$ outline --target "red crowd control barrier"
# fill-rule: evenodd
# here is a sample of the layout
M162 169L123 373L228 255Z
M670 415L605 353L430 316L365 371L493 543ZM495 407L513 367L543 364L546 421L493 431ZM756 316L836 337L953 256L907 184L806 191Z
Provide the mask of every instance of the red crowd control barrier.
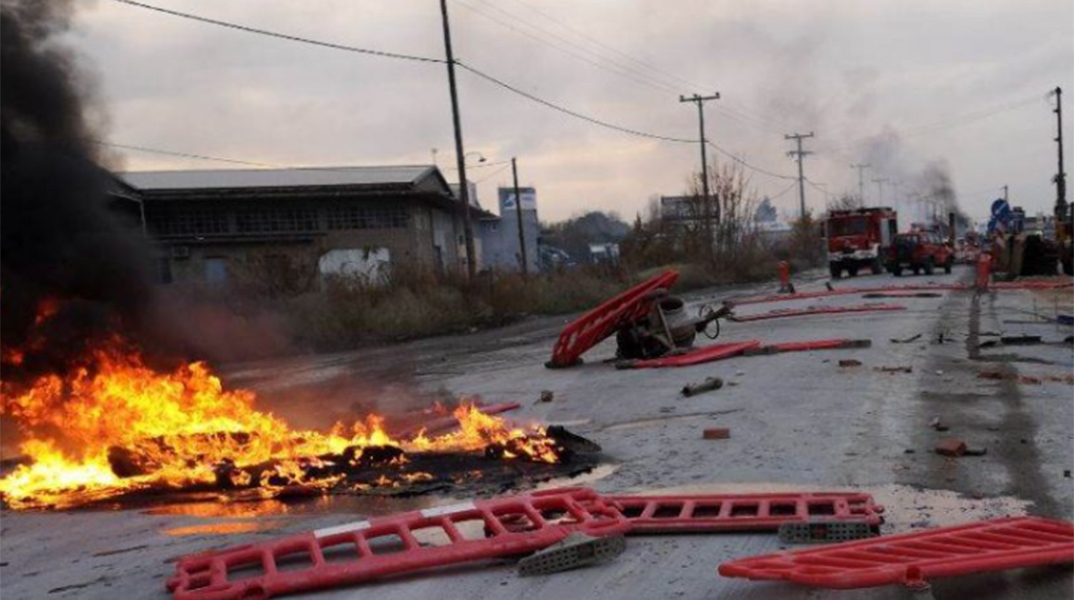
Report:
M720 565L718 572L725 577L742 577L757 580L783 580L810 586L837 589L866 588L900 583L916 587L924 586L927 579L1026 567L1074 562L1074 523L1031 517L998 519L895 536L887 536L799 551L793 551L736 560Z
M749 350L760 346L760 341L755 340L716 344L692 350L686 353L649 359L644 359L628 361L622 361L616 365L620 368L654 368L690 366L724 359L739 356Z
M866 304L851 306L833 306L827 307L815 306L798 309L782 309L763 313L730 317L734 322L745 322L814 315L875 312L906 310L906 306L885 304Z
M604 501L616 507L630 521L630 533L718 532L739 531L777 531L782 524L827 521L855 521L877 526L883 522L883 507L874 503L871 495L861 493L820 492L812 493L732 494L643 496L603 496Z
M667 271L628 290L596 307L565 327L560 334L554 347L552 357L546 366L553 367L567 367L578 363L582 354L624 326L645 316L651 309L651 293L660 290L669 290L679 276L678 271Z
M183 557L177 562L175 575L166 583L175 600L261 600L281 595L367 581L403 573L534 552L556 544L575 531L594 536L622 535L630 524L615 508L608 506L594 491L582 488L545 491L410 512L340 525L270 541Z

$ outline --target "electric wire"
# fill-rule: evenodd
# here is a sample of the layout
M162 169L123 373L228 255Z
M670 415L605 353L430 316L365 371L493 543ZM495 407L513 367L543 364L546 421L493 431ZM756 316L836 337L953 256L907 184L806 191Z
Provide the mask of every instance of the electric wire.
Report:
M93 139L87 139L86 141L98 145L140 152L155 154L210 161L268 168L294 168L267 163L220 157L202 154L168 150L135 145L125 144Z
M304 37L277 32L205 17L198 15L173 10L133 0L113 0L119 3L160 13L244 32L263 35L289 41L338 50L387 58L392 58L420 62L445 64L446 60L440 59L357 47L338 43L326 42Z
M475 6L469 4L461 0L451 0L456 4L461 6L474 13L498 24L521 35L580 60L596 68L607 71L653 89L663 92L674 93L675 89L663 83L649 78L643 73L639 76L631 73L628 68L621 67L616 63L610 61L616 68L598 62L576 52L550 42L530 32L520 28ZM576 47L585 52L593 53L557 35L535 27L531 26L534 30L561 40L570 46ZM509 16L514 16L493 5L482 4ZM599 59L608 60L599 55L595 55Z

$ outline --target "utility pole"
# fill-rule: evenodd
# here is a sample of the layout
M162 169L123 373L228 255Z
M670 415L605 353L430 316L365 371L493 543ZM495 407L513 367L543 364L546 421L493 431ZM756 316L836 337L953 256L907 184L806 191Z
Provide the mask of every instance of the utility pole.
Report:
M897 180L893 180L889 182L893 189L893 202L892 200L893 207L896 212L900 209L900 202L899 189L901 182Z
M1056 107L1053 111L1057 116L1057 136L1054 140L1057 142L1058 156L1058 166L1057 173L1054 179L1056 185L1057 197L1055 209L1055 216L1057 220L1057 225L1065 218L1067 210L1065 177L1063 151L1061 96L1062 92L1061 88L1057 86L1053 91L1056 97Z
M872 181L877 184L878 190L878 206L883 206L883 184L889 181L887 178L874 178Z
M865 208L864 183L864 171L872 166L871 164L863 163L858 164L852 164L850 167L858 170L859 186L859 199L861 207Z
M1009 201L1009 186L1005 184L1005 185L1002 186L1003 192L1003 197L1004 201Z
M713 217L718 224L721 217L719 208L717 205L714 212L710 196L706 147L707 143L705 130L703 104L707 101L720 99L720 94L717 92L709 96L701 96L696 93L689 97L680 94L680 103L691 102L697 104L699 122L702 175L703 203L703 215L705 220L708 251L711 257L714 242L712 230Z
M802 144L803 139L814 137L814 132L806 134L801 134L797 133L785 135L785 140L796 140L797 149L788 152L787 155L796 159L798 166L798 176L800 203L800 218L805 218L806 211L804 185L803 160L804 156L813 153L808 151L803 151Z
M440 0L451 102L453 119L456 159L459 181L459 199L462 204L465 243L468 277L473 280L476 269L475 254L468 185L465 166L465 156L456 82L455 65L451 40L447 4L447 0Z
M523 221L523 205L519 186L516 157L512 157L511 161L512 167L513 181L519 241L521 271L524 278L528 277L527 257Z

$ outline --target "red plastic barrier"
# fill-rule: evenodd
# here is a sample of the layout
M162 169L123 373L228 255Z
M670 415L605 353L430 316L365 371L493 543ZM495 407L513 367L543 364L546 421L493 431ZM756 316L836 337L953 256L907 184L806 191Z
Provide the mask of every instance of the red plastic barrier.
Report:
M595 308L568 325L561 332L553 349L552 358L546 366L553 367L567 367L578 363L582 354L624 326L645 316L651 309L650 293L660 289L669 290L679 276L678 271L667 271L626 291Z
M463 503L350 523L274 540L182 557L176 565L176 574L166 583L175 600L261 600L275 596L361 582L428 569L529 553L549 547L575 531L597 536L625 534L630 523L615 509L606 505L596 493L587 489L565 489ZM435 535L444 545L423 545L418 538ZM524 530L516 530L519 523L526 523Z
M917 587L923 586L927 579L1035 566L1074 562L1074 523L1031 517L1020 517L986 521L913 533L831 545L819 548L738 559L719 566L718 573L726 577L742 577L757 580L782 580L810 586L837 589L866 588L899 583Z
M760 343L757 339L747 341L716 344L692 350L687 353L650 359L626 361L616 366L623 368L652 368L688 366L710 362L738 356L750 349L759 347Z
M630 533L724 532L731 531L777 531L781 524L832 521L859 521L875 526L882 523L883 506L877 505L868 493L817 492L810 493L732 494L644 496L603 496L604 501L618 508L631 523Z
M906 306L882 304L865 304L867 305L819 307L815 306L801 309L782 309L758 314L730 317L734 322L746 322L813 315L872 312L905 310Z

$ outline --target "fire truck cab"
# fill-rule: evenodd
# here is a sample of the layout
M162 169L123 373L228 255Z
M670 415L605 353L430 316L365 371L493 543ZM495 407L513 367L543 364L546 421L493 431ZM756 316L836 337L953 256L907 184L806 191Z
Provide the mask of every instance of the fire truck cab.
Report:
M884 258L895 237L898 230L896 211L887 207L831 211L825 223L825 232L827 239L829 269L833 279L839 279L845 270L850 277L857 276L859 269L867 268L874 274L882 273L884 266Z

